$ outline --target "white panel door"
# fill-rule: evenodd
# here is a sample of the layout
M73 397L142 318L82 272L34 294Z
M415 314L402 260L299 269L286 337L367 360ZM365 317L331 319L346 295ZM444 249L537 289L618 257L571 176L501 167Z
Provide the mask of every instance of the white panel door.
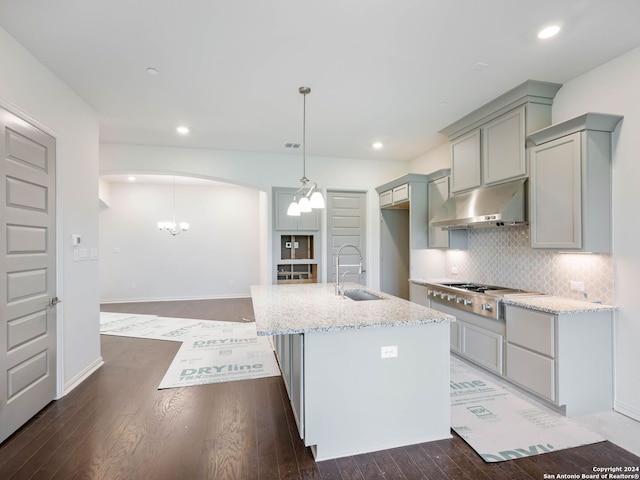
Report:
M0 107L0 125L2 129L0 137L1 167L0 197L3 201L0 210L0 247L2 259L0 263L0 441L4 440L51 401L56 396L56 308L52 305L56 290L55 251L55 139Z
M346 192L328 191L327 196L327 203L328 207L327 214L328 244L329 251L327 257L331 262L328 266L328 281L332 283L335 279L335 259L339 248L346 244L352 244L358 247L362 255L363 266L366 266L366 192ZM367 285L366 271L358 276L358 267L340 267L341 276L346 272L351 272L345 275L345 282L354 282ZM350 247L346 247L342 251L340 257L341 265L358 265L360 259L356 250Z

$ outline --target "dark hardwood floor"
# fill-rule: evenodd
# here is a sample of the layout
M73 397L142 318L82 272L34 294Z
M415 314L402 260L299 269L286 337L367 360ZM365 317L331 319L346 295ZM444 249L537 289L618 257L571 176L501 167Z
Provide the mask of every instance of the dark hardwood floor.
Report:
M536 480L546 478L545 474L593 474L593 467L640 466L639 458L609 442L602 443L495 464L487 464L456 435L450 439L316 463L299 438L281 377L163 390L156 388L181 344L174 342L101 336L105 365L64 398L53 402L0 446L0 480L55 479L65 480L88 479L158 480L237 479L407 479L515 479ZM250 299L103 305L103 311L156 314L161 316L239 321L254 317Z

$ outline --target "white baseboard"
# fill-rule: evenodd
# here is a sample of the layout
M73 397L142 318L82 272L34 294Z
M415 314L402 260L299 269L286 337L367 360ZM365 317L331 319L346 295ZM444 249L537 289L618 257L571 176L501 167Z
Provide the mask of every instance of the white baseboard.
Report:
M640 421L640 410L636 407L629 405L619 401L614 401L614 410L620 413L637 421Z
M153 302L176 301L203 300L228 299L237 298L250 298L250 294L237 293L239 294L229 294L217 295L202 297L179 297L147 298L143 297L137 298L107 299L101 299L100 304L121 303L134 303Z
M77 375L64 385L64 389L62 395L56 398L56 400L65 396L69 393L79 385L85 380L93 373L99 369L104 363L103 359L101 356L88 366Z

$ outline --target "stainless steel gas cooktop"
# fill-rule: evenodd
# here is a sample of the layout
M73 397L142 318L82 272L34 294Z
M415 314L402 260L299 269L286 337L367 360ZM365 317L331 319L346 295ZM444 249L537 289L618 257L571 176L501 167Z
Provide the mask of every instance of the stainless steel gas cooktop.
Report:
M425 283L429 300L494 319L502 319L502 308L500 308L500 299L509 297L518 296L539 295L539 293L505 287L482 284L459 282L451 283Z

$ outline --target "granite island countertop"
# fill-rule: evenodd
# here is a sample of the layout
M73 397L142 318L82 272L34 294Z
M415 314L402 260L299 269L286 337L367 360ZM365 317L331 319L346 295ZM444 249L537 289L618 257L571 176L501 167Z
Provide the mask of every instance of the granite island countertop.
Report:
M344 288L351 289L358 288L381 296L384 300L356 301L334 295L334 284L318 283L289 285L264 285L250 286L258 335L277 335L318 331L330 331L415 325L455 321L455 317L394 296L390 295L353 283L346 283Z
M509 297L501 299L502 304L517 306L539 311L552 314L575 314L595 312L614 311L618 310L618 307L584 301L549 295L536 295L534 296L521 296Z

